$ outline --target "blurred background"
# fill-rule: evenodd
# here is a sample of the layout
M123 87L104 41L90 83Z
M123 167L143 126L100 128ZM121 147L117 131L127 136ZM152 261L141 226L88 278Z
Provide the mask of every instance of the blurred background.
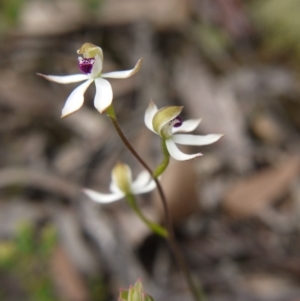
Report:
M108 193L111 169L118 160L129 163L135 176L142 168L122 145L107 117L98 113L93 106L94 86L86 91L84 107L68 118L60 119L61 110L66 99L77 84L59 85L38 77L36 73L63 75L79 73L76 51L85 41L101 46L104 53L104 71L131 69L140 57L144 59L142 69L133 78L112 81L115 108L125 134L148 164L154 168L161 160L159 137L148 131L143 124L144 113L151 98L160 107L168 105L184 105L182 119L202 117L202 121L196 132L200 134L224 133L225 137L214 145L199 148L204 157L186 162L172 162L162 180L172 214L177 236L195 277L201 284L208 300L300 301L300 179L299 175L300 119L299 85L300 41L300 2L296 0L163 0L0 0L0 268L0 300L9 301L98 301L117 300L119 288L133 284L140 276L147 292L154 296L156 300L191 301L190 294L166 243L148 231L123 201L108 205L97 205L81 194L82 186ZM153 193L138 198L146 215L158 222L164 222L158 194ZM198 152L199 147L181 149L188 153Z

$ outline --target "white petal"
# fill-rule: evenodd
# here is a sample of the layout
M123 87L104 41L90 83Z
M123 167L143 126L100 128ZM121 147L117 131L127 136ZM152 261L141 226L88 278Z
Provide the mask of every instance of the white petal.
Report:
M144 120L145 124L148 128L149 129L154 132L152 121L155 114L158 110L157 107L153 101L151 100L149 105L145 113Z
M141 67L142 63L142 59L139 59L134 68L130 70L120 71L111 72L102 74L102 77L107 78L127 78L133 75L139 71Z
M133 180L131 187L133 191L136 189L140 188L138 187L143 187L148 184L151 179L151 176L148 171L142 171L138 176L134 182Z
M166 141L166 145L170 155L175 159L179 161L182 161L192 159L196 157L202 156L202 154L200 153L194 154L188 155L190 154L186 154L180 151L173 140L171 139L167 139Z
M95 61L92 68L91 75L91 76L95 78L95 77L99 76L100 72L101 73L103 61L98 54L95 58Z
M206 145L211 144L219 140L223 135L219 134L200 135L180 134L176 134L172 136L172 138L174 141L176 143L184 145L195 145L199 146L202 145Z
M62 110L62 118L67 116L73 113L79 109L83 104L84 100L84 96L83 96L86 90L90 85L93 81L93 79L92 79L87 80L87 81L76 88L75 88L68 98Z
M156 184L154 180L151 180L147 185L135 188L136 189L132 189L133 194L141 194L149 192L156 188Z
M94 100L94 105L99 112L102 113L109 107L112 102L113 96L113 94L112 89L110 83L106 80L102 78L96 78L95 80L96 90L96 94Z
M92 200L98 203L111 203L121 199L124 197L124 194L116 193L108 194L104 194L97 192L93 190L87 189L83 189L83 192Z
M85 74L79 74L64 76L60 76L46 75L38 73L36 74L50 81L57 82L57 83L66 84L79 82L90 78L90 76Z
M112 181L110 184L109 188L112 193L123 193L121 191L116 184Z
M196 129L199 124L200 124L201 120L202 119L192 119L184 121L180 127L173 127L172 132L172 133L183 132L190 132Z

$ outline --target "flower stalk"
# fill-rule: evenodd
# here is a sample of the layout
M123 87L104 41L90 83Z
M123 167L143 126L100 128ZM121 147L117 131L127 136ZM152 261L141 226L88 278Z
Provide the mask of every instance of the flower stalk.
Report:
M153 173L153 177L156 178L157 178L165 171L168 166L170 158L170 156L168 150L166 146L165 140L162 139L161 142L161 147L163 152L163 156L164 156L162 161L157 167Z
M144 215L137 204L135 198L133 194L127 194L126 197L127 203L140 218L152 231L158 235L163 237L166 238L168 237L168 231L163 227L158 224L155 223L148 220Z

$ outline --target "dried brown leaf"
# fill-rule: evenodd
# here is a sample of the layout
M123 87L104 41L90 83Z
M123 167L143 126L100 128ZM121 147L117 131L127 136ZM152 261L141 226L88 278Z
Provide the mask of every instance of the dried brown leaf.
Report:
M224 207L232 216L239 218L243 218L255 215L257 214L272 204L285 192L292 181L296 178L299 173L299 167L300 161L299 157L292 157L287 159L277 167L272 167L256 173L251 176L247 179L244 179L234 184L234 185L228 192L224 199Z

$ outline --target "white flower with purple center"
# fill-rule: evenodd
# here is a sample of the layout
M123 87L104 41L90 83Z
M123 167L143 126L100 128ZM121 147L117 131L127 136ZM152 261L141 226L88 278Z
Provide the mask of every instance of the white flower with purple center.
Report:
M181 161L192 159L202 155L201 153L191 154L186 154L179 150L176 144L198 146L211 144L219 140L224 135L218 134L200 135L182 134L178 134L178 132L192 132L199 124L202 119L194 119L183 121L179 116L183 108L178 106L171 106L162 108L158 110L156 105L151 101L146 111L144 118L146 126L152 131L160 136L164 141L169 154L175 159Z
M79 64L79 68L83 74L79 74L64 76L45 75L39 73L37 74L50 81L65 84L74 83L84 81L86 81L76 88L75 88L68 98L63 108L61 117L65 117L80 109L84 101L84 94L88 87L95 81L96 93L94 100L94 105L99 112L102 113L111 105L113 97L112 89L110 83L105 78L127 78L138 72L141 66L142 59L139 60L133 69L129 70L104 73L102 75L103 57L103 53L101 48L90 43L86 43L76 52L83 56L78 58Z
M94 201L100 203L109 203L114 202L130 195L134 195L146 193L152 191L156 186L155 180L151 179L151 175L146 171L141 172L137 177L135 181L132 180L132 175L130 167L126 164L122 163L118 163L112 170L112 180L110 186L111 194L105 194L89 189L85 189L82 191Z

